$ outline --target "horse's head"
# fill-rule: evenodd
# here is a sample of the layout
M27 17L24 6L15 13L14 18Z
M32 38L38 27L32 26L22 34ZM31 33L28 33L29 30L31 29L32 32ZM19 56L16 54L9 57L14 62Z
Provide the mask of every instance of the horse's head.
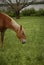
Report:
M22 27L21 25L19 30L17 30L17 36L23 44L24 43L26 42L26 37L24 32L22 28Z

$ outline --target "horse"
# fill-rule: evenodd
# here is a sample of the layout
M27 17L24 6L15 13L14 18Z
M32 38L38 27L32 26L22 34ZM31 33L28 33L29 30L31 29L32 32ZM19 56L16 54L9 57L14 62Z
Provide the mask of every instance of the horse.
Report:
M14 31L15 33L16 31L16 35L19 40L23 43L27 42L26 41L26 38L23 27L21 26L23 25L18 24L13 18L8 15L4 13L0 13L0 26L1 38L2 45L3 47L4 35L5 31L8 29L10 29Z

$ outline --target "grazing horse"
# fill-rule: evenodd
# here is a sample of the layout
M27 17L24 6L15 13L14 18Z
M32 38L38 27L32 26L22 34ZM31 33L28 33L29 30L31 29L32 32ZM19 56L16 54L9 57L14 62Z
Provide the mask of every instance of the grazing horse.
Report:
M17 24L16 21L6 14L4 13L0 13L0 26L1 38L2 46L3 46L4 34L7 29L11 29L11 30L15 31L17 36L22 43L25 43L26 41L26 37L23 29L21 25Z

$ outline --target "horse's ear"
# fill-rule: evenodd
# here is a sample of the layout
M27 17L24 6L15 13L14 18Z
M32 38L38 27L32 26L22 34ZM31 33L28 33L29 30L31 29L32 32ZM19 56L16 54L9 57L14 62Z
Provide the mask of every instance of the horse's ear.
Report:
M20 25L20 30L22 30L22 25Z

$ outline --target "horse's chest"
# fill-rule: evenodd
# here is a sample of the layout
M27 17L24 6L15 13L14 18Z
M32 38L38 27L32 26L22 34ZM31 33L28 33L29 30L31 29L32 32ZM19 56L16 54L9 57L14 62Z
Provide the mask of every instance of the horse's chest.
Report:
M1 17L0 19L0 27L2 27L4 23L3 19Z
M0 22L0 30L2 30L3 26L3 22L1 20Z
M4 30L3 29L2 25L1 27L0 25L0 31Z
M4 31L8 28L4 27L0 27L0 32L3 31Z
M6 24L1 21L0 22L0 31L3 31L5 28L4 24Z

